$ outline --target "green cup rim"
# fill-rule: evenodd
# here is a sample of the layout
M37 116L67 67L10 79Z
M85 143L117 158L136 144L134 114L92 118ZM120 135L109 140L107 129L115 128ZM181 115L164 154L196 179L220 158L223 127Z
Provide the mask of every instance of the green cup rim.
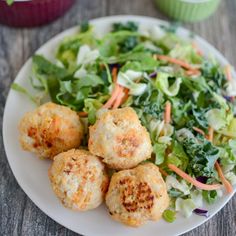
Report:
M214 1L220 1L218 0L178 0L181 2L191 3L189 4L194 3L192 4L202 3Z

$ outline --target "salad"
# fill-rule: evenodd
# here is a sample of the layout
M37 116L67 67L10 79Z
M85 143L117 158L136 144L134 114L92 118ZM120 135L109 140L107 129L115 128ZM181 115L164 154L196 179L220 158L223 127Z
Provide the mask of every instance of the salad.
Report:
M211 204L223 195L224 189L228 194L234 191L232 185L236 184L236 123L235 112L236 80L232 79L231 66L221 67L214 58L204 56L202 52L194 42L194 37L191 37L186 41L177 36L175 26L153 26L149 29L142 29L136 22L118 23L112 25L110 32L101 37L96 36L91 25L84 23L80 26L78 33L66 38L59 44L54 60L50 61L42 55L33 55L32 75L30 81L32 85L39 92L35 97L16 83L12 83L12 88L27 95L37 104L43 103L49 94L52 102L66 106L76 111L88 126L94 124L101 109L113 109L130 106L134 109L142 123L148 130L151 138L153 149L152 158L147 161L152 162L158 166L166 183L171 202L169 209L164 212L163 217L168 222L174 222L176 211L188 218L193 213L205 216L209 213L206 209L202 209L204 201ZM87 145L87 136L83 139L83 144Z

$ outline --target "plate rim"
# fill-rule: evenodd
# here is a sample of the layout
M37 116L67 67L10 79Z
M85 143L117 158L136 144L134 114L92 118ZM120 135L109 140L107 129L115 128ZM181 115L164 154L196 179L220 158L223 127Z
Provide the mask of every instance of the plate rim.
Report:
M9 103L9 99L11 92L11 88L9 88L5 104L3 116L2 129L3 142L4 148L8 163L12 172L12 173L16 180L18 184L24 192L36 206L38 208L45 214L53 220L59 224L72 231L79 234L88 235L80 232L64 224L62 220L55 219L54 215L51 215L49 210L43 208L40 204L34 197L32 193L20 178L17 178L16 173L8 155L6 147L6 138L7 132L5 122L6 124L6 111ZM145 21L155 21L157 25L164 24L162 25L167 25L171 22L160 19L153 17L137 15L115 15L111 16L106 16L90 19L89 23L96 24L103 21L130 21L128 20L135 21L141 23ZM216 213L220 212L223 207L230 201L236 192L236 188L234 188L234 192L224 197L227 197L222 204L217 209L217 210L208 217L197 223L193 226L180 232L176 232L176 234L171 235L176 235L183 234L192 230L198 227L203 224L207 221L211 219ZM221 58L222 64L230 64L223 54L219 51L211 44L206 40L197 34L195 37L200 43L210 49L216 57ZM45 47L53 41L55 41L63 37L71 31L71 32L78 28L78 26L73 26L55 35L40 46L33 54L33 55L41 51ZM28 64L31 62L32 56L30 56L21 67L17 74L12 82L13 83ZM177 29L183 32L188 33L193 32L181 26ZM236 73L233 67L232 72L235 78ZM93 233L89 235L94 235Z

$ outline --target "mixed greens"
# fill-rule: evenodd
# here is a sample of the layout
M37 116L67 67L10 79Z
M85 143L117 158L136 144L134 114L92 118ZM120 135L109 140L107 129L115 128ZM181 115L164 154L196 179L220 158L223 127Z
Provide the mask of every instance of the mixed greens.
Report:
M135 109L142 123L149 131L153 147L153 156L150 161L159 166L167 185L169 195L172 200L171 208L164 212L163 218L170 222L174 222L176 210L187 217L194 213L206 216L207 211L201 208L204 200L209 203L213 203L222 195L222 191L217 184L224 184L229 193L233 190L231 184L236 184L236 125L234 96L236 96L236 82L232 79L228 66L226 71L212 58L206 58L193 43L194 39L184 40L177 36L173 27L166 27L153 26L148 29L144 29L134 22L114 24L111 31L102 38L98 38L89 24L82 24L79 32L64 39L59 46L53 62L40 55L33 56L33 66L31 82L33 87L45 95L49 94L53 102L67 106L81 114L89 125L96 121L96 112L105 105L108 109L113 97L116 101L116 107L130 106ZM24 89L14 83L13 88L26 93ZM31 100L38 100L30 95Z

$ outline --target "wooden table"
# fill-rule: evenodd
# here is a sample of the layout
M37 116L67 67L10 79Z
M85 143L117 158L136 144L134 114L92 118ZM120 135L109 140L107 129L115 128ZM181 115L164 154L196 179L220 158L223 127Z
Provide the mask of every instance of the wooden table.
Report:
M167 19L164 15L157 10L152 0L79 0L74 6L66 15L49 25L32 29L14 29L3 26L0 26L0 109L1 121L5 102L11 82L13 81L19 70L28 58L34 53L37 48L43 44L53 36L66 29L77 24L81 21L108 15L126 14L151 16L163 19ZM1 136L0 149L1 156L0 161L0 198L1 204L0 212L1 216L0 227L0 235L4 235L8 236L15 235L33 236L50 235L54 236L59 235L76 235L76 234L53 221L34 205L18 185L11 171L7 161ZM202 23L190 24L184 24L184 26L200 35L206 39L224 54L235 67L236 65L236 0L224 0L215 15ZM194 230L184 235L188 236L192 235L203 236L231 236L236 235L236 195L222 210L206 223ZM157 231L157 235L166 236L159 234Z

